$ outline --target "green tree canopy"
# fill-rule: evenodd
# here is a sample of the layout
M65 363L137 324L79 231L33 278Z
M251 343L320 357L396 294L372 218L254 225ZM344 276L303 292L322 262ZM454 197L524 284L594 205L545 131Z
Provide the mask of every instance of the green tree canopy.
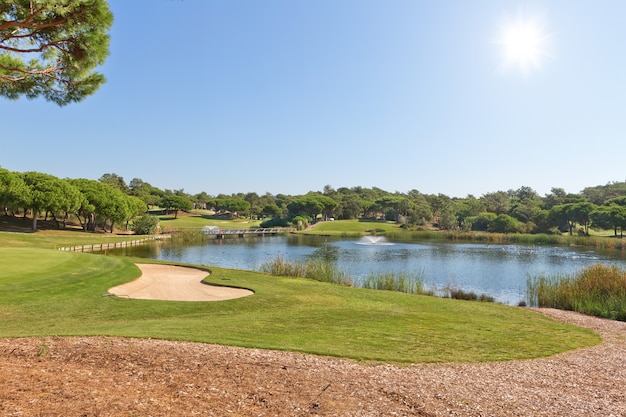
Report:
M508 213L509 209L510 209L511 199L510 195L508 193L501 191L496 191L498 192L486 193L480 198L482 202L486 207L486 211L498 214L503 214Z
M69 180L63 180L51 175L37 172L26 172L22 174L22 178L29 191L26 198L23 202L25 208L31 209L33 217L32 229L37 231L37 221L38 213L42 211L53 213L65 213L76 212L80 206L82 196L79 190L72 185Z
M289 213L289 217L291 218L299 216L304 216L309 218L314 221L319 214L324 214L325 218L331 216L333 211L338 205L336 201L329 197L320 194L310 193L299 197L287 204L287 208Z
M5 210L5 214L7 214L7 209L11 209L13 210L18 208L21 201L27 200L28 189L25 184L20 174L11 172L0 167L0 205Z
M100 182L107 184L113 188L118 190L126 194L130 194L130 189L126 183L123 177L118 175L115 173L104 173L99 179Z
M570 215L573 219L576 222L580 225L583 226L585 235L589 235L589 227L591 223L591 214L598 206L590 202L580 202L578 203L574 203L570 208Z
M596 227L604 229L613 229L614 233L614 236L617 236L618 227L620 230L620 236L623 236L623 231L626 226L626 206L614 204L606 206L598 206L590 215L594 228Z
M178 211L181 210L187 211L191 210L193 206L190 200L183 196L175 195L168 195L163 198L161 202L162 207L169 211L172 210L175 212L175 218L177 218Z
M503 233L514 233L519 232L520 226L520 222L514 218L506 214L500 214L491 222L488 231L492 232Z
M11 99L16 99L23 95L29 98L42 97L59 105L77 102L94 93L105 81L104 75L95 71L98 66L103 64L108 54L109 40L108 31L114 21L106 0L0 0L0 94Z
M217 198L213 199L209 202L213 207L217 211L226 211L238 214L248 212L250 209L250 203L242 198L230 197Z
M144 202L139 203L138 198L129 196L107 183L99 181L86 179L76 179L71 181L74 186L79 189L84 197L82 204L77 210L78 217L84 230L94 231L99 217L103 220L105 231L107 221L111 222L111 232L113 232L115 222L126 222L135 215L138 215L146 207Z
M282 214L282 210L275 204L267 204L262 210L262 215L267 216L274 217L278 217Z

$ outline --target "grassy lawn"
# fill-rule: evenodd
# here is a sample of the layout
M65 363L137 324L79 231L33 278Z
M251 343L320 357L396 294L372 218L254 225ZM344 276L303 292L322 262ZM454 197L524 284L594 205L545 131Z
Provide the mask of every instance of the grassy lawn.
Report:
M395 232L401 232L402 230L399 225L393 222L383 221L361 221L354 219L350 220L341 220L320 222L316 224L308 231L303 233L317 234L321 234L337 236L357 236L371 234L382 234L394 231Z
M213 216L211 212L200 210L195 210L189 213L179 212L176 218L173 213L170 215L163 215L159 216L161 228L166 231L169 229L200 229L205 226L217 226L224 229L244 229L258 227L261 222L260 220L252 220L248 218L227 219Z
M482 361L528 358L549 355L566 350L600 343L599 337L590 331L559 323L527 310L491 303L477 303L345 287L302 279L279 278L260 273L214 268L206 281L217 284L244 287L256 291L253 296L221 302L178 302L135 300L103 296L109 288L137 277L140 272L131 259L91 254L61 252L48 248L48 236L37 233L26 244L19 234L0 233L0 263L0 337L39 336L102 335L181 340L295 351L367 360L398 362Z
M0 232L0 248L5 247L31 247L35 246L43 248L56 249L60 247L83 245L88 245L98 243L111 243L115 242L128 241L145 238L145 236L121 235L114 235L102 233L91 233L79 231L73 231L44 230L34 233L24 233Z

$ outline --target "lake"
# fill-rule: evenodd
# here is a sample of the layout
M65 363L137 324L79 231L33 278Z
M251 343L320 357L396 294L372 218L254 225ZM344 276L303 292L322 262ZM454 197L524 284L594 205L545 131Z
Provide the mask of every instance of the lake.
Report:
M317 256L323 256L333 261L339 270L358 281L371 273L390 272L422 275L427 288L438 290L449 286L492 296L499 302L514 305L525 299L526 284L528 276L570 274L596 263L614 264L626 269L626 251L616 250L599 250L582 247L564 247L504 244L452 243L443 241L393 242L383 241L373 242L363 239L340 239L328 237L291 235L287 236L276 236L217 239L208 239L205 244L188 245L182 246L166 240L144 245L108 252L113 254L129 255L153 259L245 270L259 270L262 264L279 256L287 261L302 262Z

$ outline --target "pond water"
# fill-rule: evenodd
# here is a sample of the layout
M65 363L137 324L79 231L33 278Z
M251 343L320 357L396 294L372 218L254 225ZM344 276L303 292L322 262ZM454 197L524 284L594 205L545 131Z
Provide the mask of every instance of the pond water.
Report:
M597 250L588 248L467 243L453 243L438 241L423 241L407 243L397 243L385 241L351 240L309 236L292 235L222 239L210 239L204 244L180 246L168 241L157 241L151 244L112 251L108 253L245 270L259 270L263 263L281 257L287 261L299 262L322 256L332 260L339 269L357 281L372 273L388 272L414 274L422 276L427 287L436 290L449 286L492 296L499 302L514 305L525 299L526 284L528 276L570 274L596 263L614 264L626 269L626 251L614 250Z

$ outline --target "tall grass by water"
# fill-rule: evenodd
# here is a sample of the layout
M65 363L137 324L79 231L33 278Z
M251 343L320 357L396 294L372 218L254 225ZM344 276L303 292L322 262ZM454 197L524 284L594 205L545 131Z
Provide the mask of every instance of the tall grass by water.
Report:
M361 282L361 287L369 289L394 291L410 294L432 295L433 291L427 291L425 288L423 276L423 272L410 274L402 272L398 273L392 272L386 272L384 273L371 273Z
M274 259L266 262L262 264L260 270L271 275L313 279L320 282L325 282L347 286L351 286L353 281L343 272L338 270L333 263L321 258L312 259L305 262L290 262L285 260L280 255Z
M549 276L541 275L534 277L529 277L527 285L527 297L530 304L534 306L555 308L580 312L585 314L622 321L626 321L626 272L618 267L601 264L596 264L571 275L561 275Z
M360 282L349 276L344 272L337 269L333 262L322 257L309 260L305 262L289 262L279 256L261 265L260 271L271 275L313 279L317 281L369 289L393 291L411 294L433 295L433 291L425 289L423 273L413 273L415 274L389 272L379 273L370 273L365 279Z

